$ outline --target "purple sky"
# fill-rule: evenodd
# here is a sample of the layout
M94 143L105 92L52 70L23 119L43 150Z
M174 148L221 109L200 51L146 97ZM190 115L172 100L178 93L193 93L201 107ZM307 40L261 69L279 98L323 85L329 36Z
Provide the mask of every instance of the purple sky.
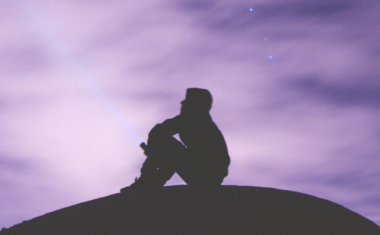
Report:
M246 185L278 188L306 193L336 202L370 219L380 225L380 36L380 2L376 0L249 0L229 1L181 0L138 1L104 0L49 0L2 0L0 7L0 229L67 206L116 193L122 188L132 183L145 157L135 139L146 140L147 134L154 125L178 114L187 87L209 88L215 99L211 115L225 136L231 157L230 173L223 183L227 185ZM125 129L129 124L139 137L132 138ZM179 177L174 177L168 185L184 184Z

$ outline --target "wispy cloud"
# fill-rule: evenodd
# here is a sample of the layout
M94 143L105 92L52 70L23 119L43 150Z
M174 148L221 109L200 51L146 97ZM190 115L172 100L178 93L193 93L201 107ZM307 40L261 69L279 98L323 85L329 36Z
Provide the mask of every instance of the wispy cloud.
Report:
M325 104L329 103L333 105L337 108L345 108L354 106L358 106L378 109L380 105L380 80L377 78L371 79L372 83L362 84L365 82L360 82L360 78L354 80L359 81L357 84L350 84L349 81L334 82L328 83L328 79L319 79L316 77L307 76L299 78L291 79L286 79L285 88L290 89L299 95L298 99L309 99L319 101Z

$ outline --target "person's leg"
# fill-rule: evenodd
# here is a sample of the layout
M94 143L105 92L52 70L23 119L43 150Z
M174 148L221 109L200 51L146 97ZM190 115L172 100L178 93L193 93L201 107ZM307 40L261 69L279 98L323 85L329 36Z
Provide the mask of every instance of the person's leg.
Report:
M150 141L148 153L146 153L147 157L141 169L141 175L139 179L129 187L122 189L124 190L154 187L161 187L176 173L189 185L220 185L222 182L224 177L211 177L198 169L198 167L191 164L187 161L190 156L187 156L189 153L184 145L173 137L166 138L163 138L158 141Z
M135 189L155 187L162 187L175 173L177 168L181 163L181 159L186 153L186 147L182 143L178 141L173 137L163 137L159 139L149 139L148 142L149 143L147 152L145 153L147 157L142 166L140 171L141 175L133 184L125 188L121 191L126 191L131 189Z
M163 152L162 147L157 143L152 142L155 144L150 145L147 151L145 154L147 157L144 162L140 171L141 173L140 177L135 179L135 182L128 187L121 189L122 193L130 190L146 188L157 187L162 187L164 184L156 176L159 167L162 160ZM172 174L174 174L174 170Z
M184 161L187 151L186 147L179 141L173 137L169 137L161 141L160 146L160 151L162 155L160 159L159 166L156 172L155 176L156 180L160 182L160 184L165 185L166 182L171 179L171 178L177 171L180 166L183 165Z
M158 146L153 146L145 153L147 158L145 160L140 171L141 173L141 177L150 177L155 174L160 164L160 163L162 156L162 149Z
M151 149L147 152L147 158L143 165L141 171L141 175L140 179L145 181L154 182L155 185L163 186L176 173L188 184L197 184L194 182L198 182L197 177L198 177L197 173L187 161L188 157L187 155L188 153L187 148L180 142L171 136L169 137L164 137L158 140L149 140L149 146L147 146Z
M208 169L203 169L199 166L195 166L188 161L191 157L189 152L185 146L181 142L177 140L173 136L162 141L161 141L159 153L163 153L160 157L161 161L155 175L155 179L159 181L163 185L176 173L189 185L213 185L217 186L222 184L224 177L214 173L214 174Z
M120 192L123 193L127 192L131 190L141 189L145 188L160 187L160 185L155 181L155 177L154 176L157 170L158 165L157 162L159 160L156 154L151 154L149 155L147 154L148 157L146 158L140 171L141 173L140 177L138 179L136 176L135 182L131 184L131 185L121 189Z

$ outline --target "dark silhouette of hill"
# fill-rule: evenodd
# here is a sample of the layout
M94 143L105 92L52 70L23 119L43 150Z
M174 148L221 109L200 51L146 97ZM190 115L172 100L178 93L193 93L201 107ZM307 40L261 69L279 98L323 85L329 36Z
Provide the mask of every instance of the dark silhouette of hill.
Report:
M301 193L268 188L233 186L197 187L184 186L173 186L161 188L147 189L131 191L125 194L115 194L102 198L82 203L52 212L1 231L0 235L29 234L47 235L76 234L105 234L109 235L130 234L224 234L293 235L380 235L380 227L371 221L339 205L329 201Z

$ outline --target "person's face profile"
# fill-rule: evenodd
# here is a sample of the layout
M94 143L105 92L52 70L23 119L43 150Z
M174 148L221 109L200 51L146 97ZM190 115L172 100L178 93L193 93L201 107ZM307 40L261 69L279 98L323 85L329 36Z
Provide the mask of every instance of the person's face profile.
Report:
M184 100L180 102L181 106L181 109L180 110L182 114L185 109L186 111L186 104L185 100Z

